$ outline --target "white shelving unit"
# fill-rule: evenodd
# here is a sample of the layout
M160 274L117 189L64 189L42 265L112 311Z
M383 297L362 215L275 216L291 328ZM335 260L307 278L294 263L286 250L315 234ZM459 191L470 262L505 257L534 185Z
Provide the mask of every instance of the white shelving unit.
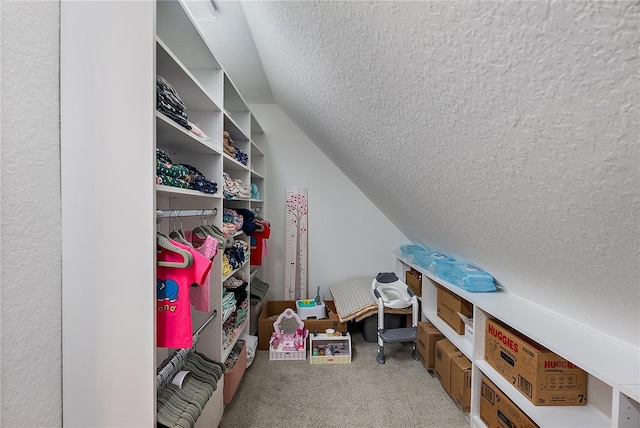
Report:
M168 153L174 163L186 163L194 166L208 179L217 183L218 192L214 194L162 185L156 185L156 210L216 210L217 216L207 218L178 218L184 231L205 222L222 229L224 209L253 209L258 206L262 207L262 200L256 206L252 200L235 197L228 199L223 196L224 172L248 185L256 178L258 187L264 187L264 177L251 169L254 155L260 158L255 162L262 168L264 164L264 156L260 150L251 150L258 146L252 140L252 132L262 133L262 129L251 113L246 103L221 65L216 59L187 8L181 1L156 1L156 74L166 79L174 88L184 103L189 121L198 126L209 138L201 138L159 112L155 111L155 146ZM214 360L224 362L232 351L241 334L248 331L250 312L247 306L247 320L223 333L229 314L223 317L222 302L224 281L242 270L246 279L250 283L250 264L248 259L239 267L227 273L223 271L222 248L214 258L210 275L211 293L211 312L192 311L192 322L194 331L215 311L219 314L201 334L196 348ZM233 141L233 145L248 155L249 160L247 166L222 151L223 131L228 131ZM174 225L174 220L166 220L157 227L162 231ZM161 362L170 350L158 349L156 359ZM233 238L250 243L250 238L240 231Z
M156 210L217 210L217 216L206 219L221 227L223 207L240 206L253 209L254 201L224 201L222 173L227 167L249 184L254 176L259 187L264 184L263 154L251 137L263 132L181 1L162 1L153 2L62 2L60 8L62 224L63 290L62 312L63 409L65 426L154 426L156 422L156 368L173 350L156 347L156 258L155 231L173 227L173 220L165 218L157 225ZM189 163L218 185L218 193L214 194L154 184L156 147L165 150L175 162ZM197 125L209 138L199 137L156 110L156 93L152 84L160 74L174 87L186 105L189 121ZM234 345L222 343L222 316L215 317L199 337L197 350L222 362ZM221 256L215 256L211 276L211 312L192 312L194 331L215 311L221 316L222 271ZM244 165L223 155L222 134L226 126L256 166ZM215 426L223 413L207 414L200 423ZM87 250L87 230L99 244L92 252ZM183 230L205 219L184 217ZM109 255L118 255L117 269L111 265ZM249 262L239 268L250 278ZM118 287L127 295L112 292ZM87 395L87 385L92 385L92 393ZM245 331L248 320L237 331Z
M487 428L479 416L481 377L483 373L540 427L587 428L619 427L638 428L640 420L640 351L531 302L505 292L474 293L466 291L437 277L428 270L396 255L396 274L401 278L412 268L422 273L422 320L429 320L472 361L472 394L470 420L471 426ZM496 318L588 372L587 404L583 406L535 406L484 360L484 351L486 319ZM444 287L473 304L473 343L457 333L436 315L436 301L437 284Z

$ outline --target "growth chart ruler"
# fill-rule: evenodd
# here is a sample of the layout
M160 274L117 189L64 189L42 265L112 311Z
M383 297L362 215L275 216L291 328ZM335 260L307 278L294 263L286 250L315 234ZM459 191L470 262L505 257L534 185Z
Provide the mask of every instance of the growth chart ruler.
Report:
M307 218L308 210L307 187L287 187L286 198L285 252L285 300L295 300L306 299L307 295Z

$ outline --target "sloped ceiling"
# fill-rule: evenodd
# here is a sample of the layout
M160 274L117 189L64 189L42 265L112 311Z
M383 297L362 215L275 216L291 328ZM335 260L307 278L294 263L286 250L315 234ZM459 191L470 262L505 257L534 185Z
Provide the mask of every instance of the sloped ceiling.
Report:
M541 302L578 320L586 318L585 307L634 314L638 312L640 275L639 252L640 234L638 82L638 2L299 2L242 2L242 7L275 102L279 105L337 166L412 240L487 269L506 289ZM637 327L625 339L637 344Z

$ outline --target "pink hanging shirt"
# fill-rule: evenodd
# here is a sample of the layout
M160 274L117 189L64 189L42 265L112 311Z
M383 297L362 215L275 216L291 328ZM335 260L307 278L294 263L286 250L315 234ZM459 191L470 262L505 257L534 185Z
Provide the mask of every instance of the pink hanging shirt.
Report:
M181 268L157 266L157 341L156 346L171 348L190 348L192 344L192 330L190 300L190 290L193 284L202 285L209 276L212 262L193 248L172 240L171 243L190 252L193 257L193 262L189 267ZM157 256L157 261L166 261L179 262L183 261L183 256L160 247Z

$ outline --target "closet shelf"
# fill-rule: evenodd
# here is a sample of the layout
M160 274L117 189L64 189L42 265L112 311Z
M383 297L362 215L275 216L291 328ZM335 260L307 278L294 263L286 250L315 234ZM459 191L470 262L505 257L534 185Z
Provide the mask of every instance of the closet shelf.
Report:
M227 358L230 354L239 338L247 323L247 321L245 321L238 327L234 329L232 333L233 337L232 341L228 344L228 346L223 349L221 361L226 361Z
M473 347L470 341L463 335L459 335L447 324L438 316L435 310L424 310L423 306L423 314L440 332L448 332L447 336L450 340L468 359L473 360Z
M610 385L631 384L640 384L640 351L575 322L561 315L511 294L501 291L482 293L468 292L434 275L428 270L398 256L402 263L415 269L423 274L423 282L425 277L448 289L495 317L554 352L571 361L586 371ZM611 355L616 355L617 364L611 364Z
M156 192L158 196L167 197L186 196L199 198L214 199L220 199L222 198L220 189L216 194L209 194L195 190L155 184Z
M471 426L487 428L478 416L481 391L481 374L485 375L526 414L540 426L587 427L619 427L623 421L630 427L627 419L637 421L640 417L640 410L637 406L640 398L640 350L582 325L564 316L502 290L491 292L469 292L437 277L426 268L396 254L396 274L402 278L413 268L422 274L422 319L430 322L472 362L471 403ZM535 406L513 385L484 360L487 319L495 318L585 371L588 377L588 396L585 406ZM438 285L473 304L473 341L468 340L465 335L460 335L437 316L437 291ZM623 394L636 402L628 405Z
M250 139L249 134L244 131L238 124L236 120L232 117L229 111L223 109L224 124L225 130L229 133L231 137L234 141L234 146L236 142L241 142L247 145L247 150Z
M223 276L222 281L223 282L230 278L237 272L243 268L248 262L250 260L246 259L239 268L235 269L227 275L225 276Z
M222 151L218 148L214 147L211 143L199 137L177 123L160 112L156 110L156 142L158 146L169 152L184 152L187 147L189 152L194 154L215 155L221 155Z
M478 368L524 412L536 422L539 426L544 427L558 426L565 427L596 428L610 426L611 420L594 407L590 406L535 406L519 391L509 382L484 360L476 360L475 363Z
M187 107L187 113L192 110L221 111L221 109L203 86L199 82L197 78L187 69L160 38L156 36L156 70L157 74L165 78L174 88Z
M224 168L225 170L234 171L247 171L249 170L248 166L241 163L235 159L231 157L225 153L223 153L224 164Z
M252 148L251 148L253 156L264 156L264 154L261 147L257 145L255 141L253 140L251 140L251 144Z

